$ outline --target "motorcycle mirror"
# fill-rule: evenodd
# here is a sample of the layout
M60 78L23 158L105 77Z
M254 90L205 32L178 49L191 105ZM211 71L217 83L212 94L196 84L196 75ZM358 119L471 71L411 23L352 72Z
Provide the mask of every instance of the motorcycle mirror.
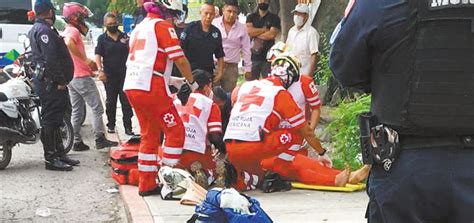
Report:
M18 35L18 42L22 43L25 49L28 49L30 45L30 43L29 39L26 34L22 34Z

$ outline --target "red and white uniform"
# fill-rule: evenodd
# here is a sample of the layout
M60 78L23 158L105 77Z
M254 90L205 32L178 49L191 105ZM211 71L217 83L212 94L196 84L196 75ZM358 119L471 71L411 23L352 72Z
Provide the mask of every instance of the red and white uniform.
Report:
M185 137L184 150L177 167L180 168L189 170L192 163L198 161L202 164L203 168L209 175L209 181L212 182L214 178L215 174L216 165L213 159L207 139L207 135L213 133L222 133L222 123L220 109L211 99L200 93L192 93L189 98L186 106L182 106L180 99L175 99L174 102L185 127Z
M236 169L238 174L238 180L236 188L240 190L246 190L255 189L263 177L263 172L260 166L261 159L270 158L288 150L294 143L294 130L301 127L305 124L304 112L298 106L288 91L281 87L274 85L271 81L265 80L257 80L244 83L234 96L236 96L234 106L232 110L225 136L227 151L229 159ZM278 128L281 120L288 120L290 124L291 128L287 129ZM263 138L259 137L263 134Z
M167 84L172 68L172 61L184 56L177 36L172 24L163 20L156 15L151 13L134 29L131 35L129 56L127 62L127 74L125 79L124 88L130 102L136 113L140 125L141 141L138 160L139 178L139 192L150 191L156 187L156 178L159 164L173 166L177 164L183 149L184 139L184 126L173 103ZM165 137L163 148L164 153L162 159L157 157L161 131L164 131Z
M330 186L334 185L336 175L340 173L340 171L324 166L322 163L315 159L307 156L307 150L301 150L302 145L304 138L298 135L294 135L293 143L288 150L281 153L276 156L262 160L261 167L265 170L270 170L276 172L286 180L298 181L308 184L325 185ZM300 109L304 110L307 105L313 110L316 109L320 109L320 101L318 91L311 77L302 74L299 81L294 83L289 87L288 92L290 92ZM291 126L287 120L283 120L280 124L280 128L291 128ZM277 85L279 84L278 79L274 78L268 78Z

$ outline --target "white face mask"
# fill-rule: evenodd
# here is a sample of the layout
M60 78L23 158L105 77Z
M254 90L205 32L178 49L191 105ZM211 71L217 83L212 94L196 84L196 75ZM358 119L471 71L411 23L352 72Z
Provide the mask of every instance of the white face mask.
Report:
M301 27L304 23L304 18L302 16L294 15L294 22L297 27Z

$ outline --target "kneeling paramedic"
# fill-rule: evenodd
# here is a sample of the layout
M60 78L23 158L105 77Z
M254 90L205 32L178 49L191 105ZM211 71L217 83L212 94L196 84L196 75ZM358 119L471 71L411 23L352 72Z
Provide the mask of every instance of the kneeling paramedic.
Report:
M291 153L291 146L297 143L298 136L305 138L309 144L321 155L319 160L326 165L331 165L331 160L325 154L326 150L322 146L305 120L304 112L298 106L289 92L284 89L299 79L299 62L293 56L283 56L275 61L282 61L271 71L279 78L274 82L265 79L246 82L232 94L236 96L232 110L230 120L224 137L226 144L228 159L235 168L237 173L237 181L233 185L239 190L249 190L261 185L263 178L263 172L260 166L260 162L264 159L275 156L284 152ZM279 123L284 120L288 120L290 128L283 129L279 128Z
M212 76L209 72L197 69L193 71L193 78L199 86L189 97L187 104L184 107L179 99L175 99L174 102L185 128L185 137L184 150L180 160L176 167L188 170L192 173L197 183L206 188L216 179L216 163L213 159L213 153L211 150L211 145L215 147L219 154L225 155L226 151L224 142L223 142L221 114L219 107L212 101Z
M182 0L165 1L161 3L147 2L153 6L148 8L148 15L131 33L129 56L127 62L127 71L123 89L136 113L140 126L141 141L139 151L138 163L139 175L139 195L144 196L159 194L161 190L156 181L159 165L174 166L178 163L183 149L185 130L174 104L168 87L173 61L188 82L182 85L181 89L188 89L188 97L191 92L191 88L197 88L197 83L193 82L190 66L180 46L178 38L172 24L164 19L177 19L182 9ZM163 145L163 156L161 160L157 157L160 144L160 131L164 131L165 139Z

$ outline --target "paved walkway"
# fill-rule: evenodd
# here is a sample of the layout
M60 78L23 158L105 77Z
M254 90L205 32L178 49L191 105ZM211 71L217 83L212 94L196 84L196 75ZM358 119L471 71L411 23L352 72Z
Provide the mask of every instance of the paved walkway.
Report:
M368 197L364 191L350 193L340 192L327 192L307 190L300 190L294 189L287 192L281 192L266 194L259 191L253 191L246 193L251 196L256 197L260 202L263 208L275 222L349 222L353 223L362 222L366 222L364 218ZM128 210L131 221L136 222L151 222L162 223L185 222L191 217L194 212L194 207L181 205L176 201L164 201L158 196L154 196L143 198L138 195L138 188L133 186L120 186L120 192ZM130 137L124 134L120 104L118 104L116 129L118 138L124 142ZM134 133L139 133L139 128L138 121L135 116L132 120ZM103 98L105 98L105 90L102 83L96 82Z

